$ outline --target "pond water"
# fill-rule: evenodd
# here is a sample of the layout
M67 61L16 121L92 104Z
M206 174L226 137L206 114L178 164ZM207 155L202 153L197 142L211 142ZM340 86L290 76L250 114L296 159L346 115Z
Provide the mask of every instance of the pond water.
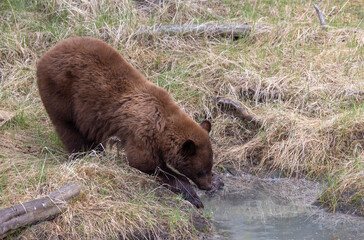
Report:
M245 175L241 177L224 177L223 180L225 184L224 189L218 192L215 196L211 197L204 195L202 197L206 210L211 212L212 220L216 233L213 239L255 239L259 240L274 239L312 239L323 240L328 239L332 240L345 239L364 239L364 218L351 216L343 214L337 214L328 213L321 209L312 205L323 188L316 183L302 179L262 179L249 175Z

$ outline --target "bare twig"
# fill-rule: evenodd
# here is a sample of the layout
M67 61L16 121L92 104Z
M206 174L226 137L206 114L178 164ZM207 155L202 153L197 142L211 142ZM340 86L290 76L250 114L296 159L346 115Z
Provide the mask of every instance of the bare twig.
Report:
M235 109L241 119L242 118L243 120L247 120L259 126L263 125L262 124L260 121L253 116L248 113L238 102L230 98L226 98L218 97L216 99L217 104L220 105L227 107L231 107Z
M0 210L0 239L6 237L12 230L29 225L52 218L61 213L62 209L65 205L66 202L80 194L81 188L82 188L80 184L76 183L69 183L58 190L54 192L43 198L37 199L4 209Z
M327 29L328 26L327 26L324 18L322 13L316 4L314 4L314 7L316 11L321 25L323 29Z
M1 110L0 111L0 127L13 118L16 114L14 113L9 112Z

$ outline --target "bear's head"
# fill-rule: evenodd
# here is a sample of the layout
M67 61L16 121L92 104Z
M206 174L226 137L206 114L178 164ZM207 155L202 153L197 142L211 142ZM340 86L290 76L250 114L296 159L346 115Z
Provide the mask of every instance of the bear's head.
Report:
M191 134L190 139L185 139L180 148L179 153L181 157L181 160L175 167L178 171L185 175L195 183L200 189L204 190L208 190L211 188L212 178L213 154L210 140L208 135L211 129L211 124L207 119L200 124L200 129L196 130Z

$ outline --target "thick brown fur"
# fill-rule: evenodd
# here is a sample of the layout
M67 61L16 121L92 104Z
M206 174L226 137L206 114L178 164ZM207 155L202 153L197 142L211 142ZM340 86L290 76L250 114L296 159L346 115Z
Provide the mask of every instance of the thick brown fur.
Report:
M106 144L110 138L117 138L125 149L128 162L132 166L144 172L151 174L157 173L160 179L167 184L172 191L183 194L188 200L198 207L203 206L186 177L190 178L200 189L209 189L211 185L211 170L213 162L211 143L208 134L211 128L211 123L205 120L200 126L178 107L166 91L151 83L133 67L123 59L119 53L110 46L100 40L87 37L79 37L65 40L58 44L46 53L39 61L37 67L37 79L40 95L49 116L59 136L69 153L73 153L94 148L102 144ZM170 169L167 165L172 166L185 176L178 174Z

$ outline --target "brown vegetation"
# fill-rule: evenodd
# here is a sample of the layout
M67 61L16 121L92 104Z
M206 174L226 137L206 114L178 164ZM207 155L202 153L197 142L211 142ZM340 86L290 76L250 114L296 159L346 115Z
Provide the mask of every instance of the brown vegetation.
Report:
M48 227L41 230L44 234L56 233L69 238L103 236L128 236L138 231L145 234L146 227L161 238L168 236L197 237L190 222L191 212L179 211L178 207L185 204L157 187L153 192L153 180L129 168L110 151L107 156L87 155L73 162L67 162L65 153L40 102L35 80L35 65L38 58L55 43L70 36L87 35L105 40L118 51L147 78L168 91L185 111L198 122L207 117L213 123L212 134L215 169L221 169L227 161L239 169L248 170L259 174L279 170L282 176L303 176L321 181L328 186L319 200L332 211L339 209L363 215L364 111L364 71L363 67L364 37L361 1L325 1L317 3L325 18L327 30L322 30L311 1L298 1L287 3L283 1L161 1L157 4L140 5L132 1L97 1L55 0L24 3L7 1L0 3L0 20L3 27L0 37L0 109L18 114L2 126L0 134L0 206L5 207L34 198L43 189L48 192L67 182L78 179L86 183L86 190L81 201L71 205L66 213L52 222L44 223ZM157 35L136 37L136 31L142 27L161 25L198 24L200 23L246 23L253 26L250 35L236 40L218 37ZM219 108L212 97L226 97L236 100L250 114L262 121L262 127L258 128ZM265 25L270 31L259 32L254 30L254 25ZM29 228L24 234L38 234L36 228ZM166 210L160 211L164 201L168 202Z

